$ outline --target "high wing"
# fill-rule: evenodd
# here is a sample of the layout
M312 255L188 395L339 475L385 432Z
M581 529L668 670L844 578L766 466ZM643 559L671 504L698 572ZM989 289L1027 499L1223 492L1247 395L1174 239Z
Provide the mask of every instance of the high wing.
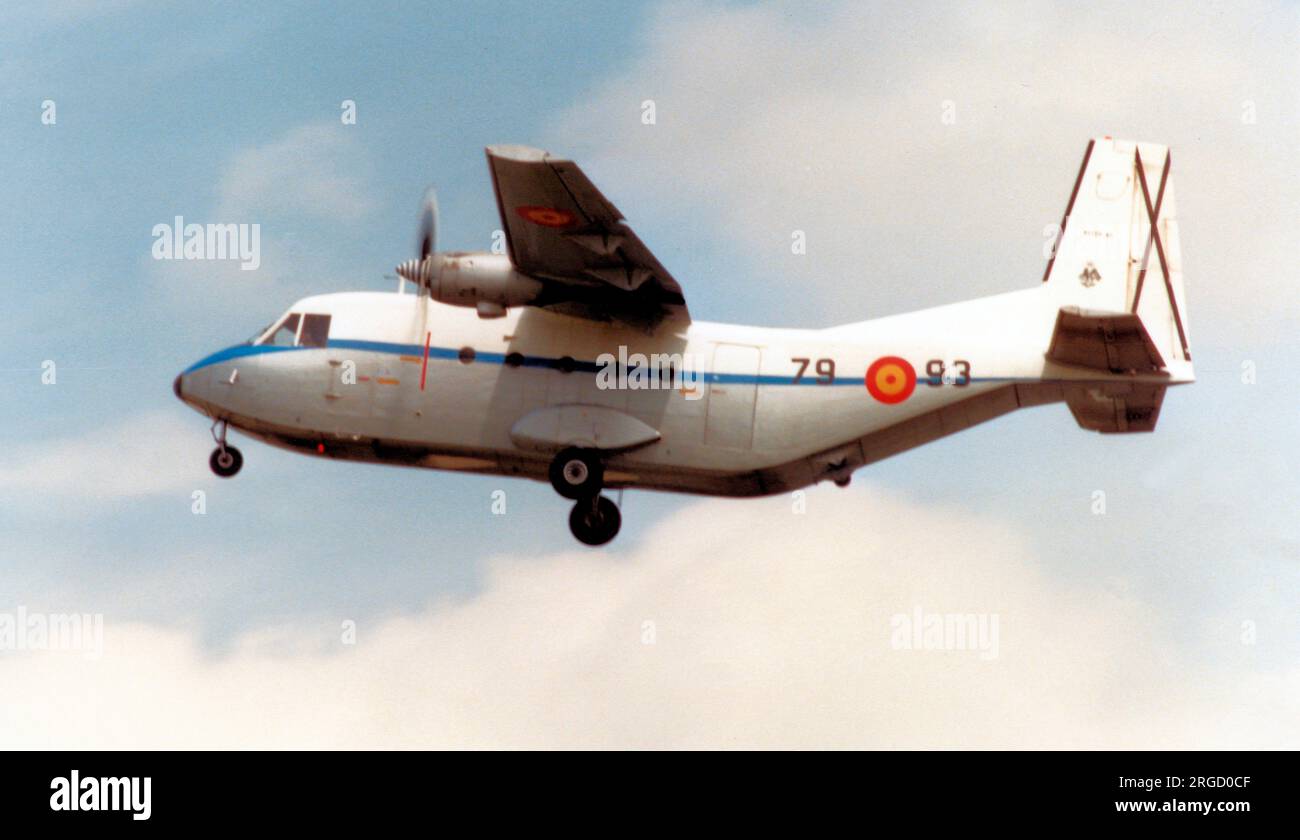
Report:
M501 145L487 147L486 152L510 258L517 269L542 281L545 289L533 305L596 320L618 320L650 327L666 318L690 320L680 286L624 221L623 215L597 189L574 162L525 146Z

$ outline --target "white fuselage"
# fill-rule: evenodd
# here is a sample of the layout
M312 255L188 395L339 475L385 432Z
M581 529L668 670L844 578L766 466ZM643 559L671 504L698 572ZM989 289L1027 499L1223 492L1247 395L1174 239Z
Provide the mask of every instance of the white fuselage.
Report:
M663 322L652 332L519 306L501 318L481 318L471 309L445 305L414 294L363 292L322 295L298 301L291 313L329 315L328 343L322 347L240 345L211 355L177 377L178 394L197 410L271 443L329 457L545 479L553 449L520 443L512 433L520 419L548 406L606 407L659 431L657 441L608 454L606 484L725 495L758 495L789 490L828 478L846 478L854 468L1022 406L1059 401L1062 383L1082 384L1121 378L1055 365L1044 357L1058 304L1045 287L823 330L774 329L699 322ZM595 369L602 354L678 354L698 380L676 388L603 387ZM916 390L898 404L883 403L869 393L863 377L873 361L890 355L906 359L916 371Z

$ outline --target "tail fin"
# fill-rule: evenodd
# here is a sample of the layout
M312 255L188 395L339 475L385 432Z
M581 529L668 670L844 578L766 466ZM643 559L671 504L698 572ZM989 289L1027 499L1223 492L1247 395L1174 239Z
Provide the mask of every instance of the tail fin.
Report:
M1175 199L1170 173L1171 156L1166 146L1105 138L1090 140L1043 278L1047 291L1058 308L1068 307L1094 315L1135 315L1173 384L1194 379L1187 328Z

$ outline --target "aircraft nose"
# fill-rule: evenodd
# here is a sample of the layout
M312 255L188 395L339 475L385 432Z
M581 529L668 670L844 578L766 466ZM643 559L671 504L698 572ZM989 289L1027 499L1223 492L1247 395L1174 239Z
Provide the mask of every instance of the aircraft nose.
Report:
M177 398L183 400L183 381L182 383L183 374L176 376L173 383L173 390Z

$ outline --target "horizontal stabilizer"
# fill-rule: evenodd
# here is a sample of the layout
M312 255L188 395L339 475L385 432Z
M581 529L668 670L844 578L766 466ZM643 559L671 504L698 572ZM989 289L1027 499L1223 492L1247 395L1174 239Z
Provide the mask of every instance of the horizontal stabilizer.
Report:
M1105 433L1151 432L1155 428L1166 386L1135 383L1118 383L1106 386L1069 388L1065 393L1066 402L1076 421L1082 428Z
M1124 312L1089 312L1069 305L1060 309L1047 357L1060 364L1116 373L1133 372L1157 372L1165 367L1164 361L1137 314Z

